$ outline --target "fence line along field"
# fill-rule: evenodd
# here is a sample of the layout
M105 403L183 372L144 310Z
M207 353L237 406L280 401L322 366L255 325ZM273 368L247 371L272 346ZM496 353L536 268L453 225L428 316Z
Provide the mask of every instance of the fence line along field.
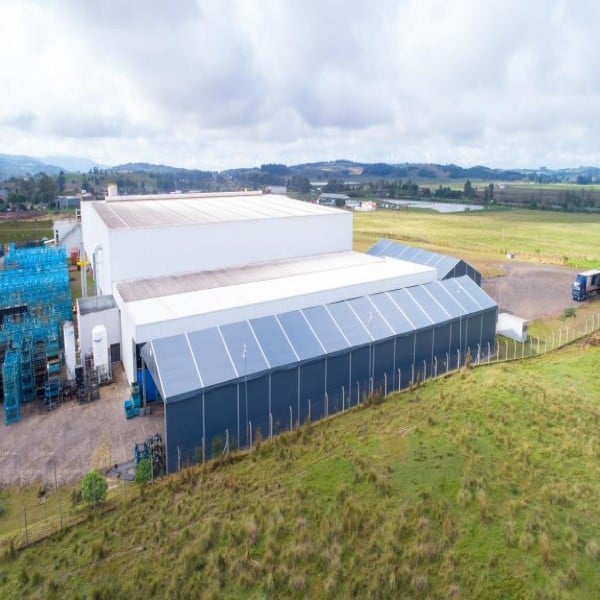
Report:
M528 210L487 210L448 214L434 214L417 209L412 210L380 211L369 213L355 213L354 218L354 246L357 251L364 251L379 238L387 237L442 253L457 255L476 264L494 259L504 258L507 253L515 253L517 260L560 265L582 270L598 266L600 259L598 251L598 233L600 229L600 215Z

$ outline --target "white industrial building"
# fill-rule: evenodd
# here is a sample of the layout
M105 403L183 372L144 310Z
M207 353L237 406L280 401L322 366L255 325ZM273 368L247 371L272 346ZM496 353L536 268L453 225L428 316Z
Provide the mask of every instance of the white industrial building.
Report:
M129 382L136 381L136 363L141 345L151 340L195 330L390 290L436 281L436 272L433 268L387 257L370 256L352 251L352 214L345 211L294 200L278 195L251 192L228 194L177 194L142 196L109 196L103 201L82 203L83 247L93 269L97 296L112 295L120 313L120 354ZM101 311L95 311L96 319L108 327L111 340L115 338L114 325L108 324Z
M476 272L460 261L381 240L365 254L352 252L352 211L293 200L281 195L256 193L119 196L113 192L104 200L82 204L83 247L94 273L98 297L80 300L78 325L82 355L96 348L96 331L106 331L112 359L121 358L129 382L141 381L143 398L152 387L163 400L167 470L171 472L199 456L208 457L212 449L233 435L239 448L253 444L253 430L270 436L310 419L316 420L355 405L369 393L403 389L427 378L461 367L469 355L474 361L490 355L495 345L496 305L478 285Z

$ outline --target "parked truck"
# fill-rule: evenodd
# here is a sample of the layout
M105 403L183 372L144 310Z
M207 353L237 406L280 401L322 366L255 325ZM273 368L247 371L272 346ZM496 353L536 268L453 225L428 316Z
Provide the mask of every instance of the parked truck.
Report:
M593 295L600 293L600 268L579 273L572 285L572 298L576 301L582 301Z

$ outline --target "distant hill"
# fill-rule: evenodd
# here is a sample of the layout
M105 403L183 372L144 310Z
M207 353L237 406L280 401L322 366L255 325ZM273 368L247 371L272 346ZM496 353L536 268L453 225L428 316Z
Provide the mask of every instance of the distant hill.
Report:
M294 176L323 181L338 179L360 182L382 179L393 179L423 183L447 182L452 180L499 181L505 182L528 181L541 183L566 182L585 184L600 182L600 168L591 166L557 169L501 169L480 165L464 167L455 164L417 163L370 163L339 159L331 161L319 161L294 165L266 164L222 170L219 175L235 180L248 177L256 183L278 183L277 179L282 179ZM28 156L0 154L0 180L15 176L20 177L44 172L49 175L57 175L60 171L86 173L97 168L108 174L144 174L150 176L176 176L186 178L191 175L208 174L212 171L141 162L133 162L110 167L97 164L86 158L67 156L49 156L42 159Z
M42 172L48 175L56 175L60 172L61 167L41 161L42 160L27 156L0 154L0 179L6 179L12 177L22 177L30 175L32 176Z
M100 168L108 168L105 166L97 163L87 158L68 156L55 155L53 156L48 156L44 157L44 160L52 164L57 165L66 172L79 172L84 173L95 167Z
M53 176L58 175L61 170L68 172L86 172L95 167L101 167L89 159L69 156L48 156L41 158L22 155L18 155L0 154L0 180L15 177L34 176L42 172L48 175Z

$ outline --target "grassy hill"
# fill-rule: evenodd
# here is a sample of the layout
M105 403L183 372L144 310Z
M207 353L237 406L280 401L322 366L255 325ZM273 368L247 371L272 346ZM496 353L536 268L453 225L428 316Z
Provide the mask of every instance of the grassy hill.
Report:
M161 481L140 494L111 497L109 512L15 555L7 549L0 565L0 598L90 598L256 598L397 597L494 598L591 598L600 590L600 399L600 346L587 342L526 362L494 365L466 371L319 424L307 425L227 464L191 469Z

